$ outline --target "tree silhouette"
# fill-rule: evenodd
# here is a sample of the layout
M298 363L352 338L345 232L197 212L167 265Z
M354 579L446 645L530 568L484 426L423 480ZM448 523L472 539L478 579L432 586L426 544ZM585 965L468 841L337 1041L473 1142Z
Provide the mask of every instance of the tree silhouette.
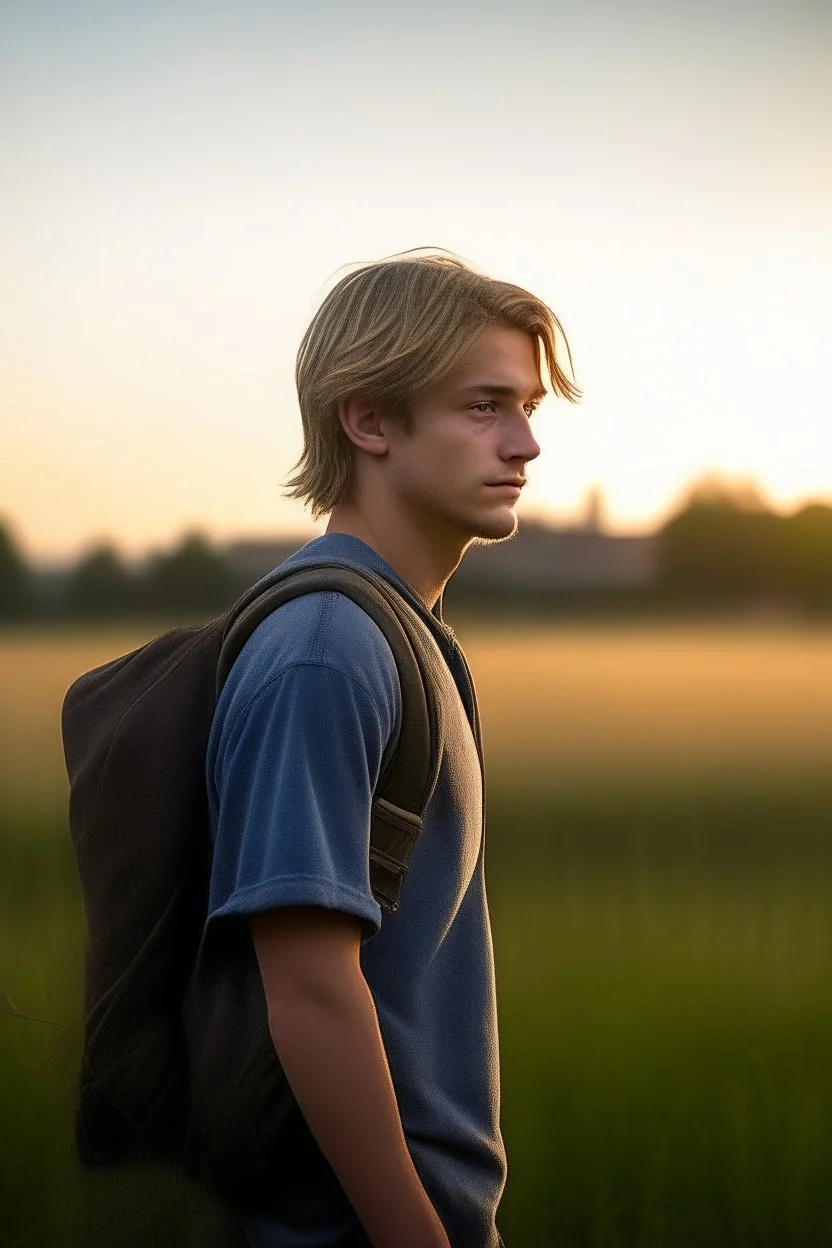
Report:
M33 611L35 604L35 597L31 574L11 535L9 528L5 524L0 524L0 619L17 619L25 617Z
M714 479L708 479L689 493L687 504L658 532L657 543L659 585L676 597L729 603L743 602L780 593L782 588L782 518L765 508L758 494L744 485L734 492L728 484Z
M782 572L784 589L809 607L820 607L832 605L832 507L818 503L806 506L783 521L782 552Z
M80 560L71 573L64 590L64 600L66 608L73 616L110 617L127 613L136 608L136 589L135 578L129 571L114 547L105 543L95 548Z
M151 562L140 581L139 597L143 607L155 612L180 616L209 614L219 612L230 606L240 589L239 579L226 561L210 545L201 534L188 534L173 551L157 555Z

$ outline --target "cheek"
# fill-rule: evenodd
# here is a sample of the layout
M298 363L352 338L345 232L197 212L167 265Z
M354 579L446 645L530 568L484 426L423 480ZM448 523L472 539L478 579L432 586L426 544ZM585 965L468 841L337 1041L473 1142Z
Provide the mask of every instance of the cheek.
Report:
M471 474L483 457L482 438L465 422L448 419L425 425L409 443L401 445L397 474L402 481L409 479L411 483L421 482L428 488L444 482L453 483Z
M453 421L444 426L438 433L433 445L433 455L451 466L461 466L468 462L474 461L482 455L484 447L488 440L488 428L474 426L464 421Z

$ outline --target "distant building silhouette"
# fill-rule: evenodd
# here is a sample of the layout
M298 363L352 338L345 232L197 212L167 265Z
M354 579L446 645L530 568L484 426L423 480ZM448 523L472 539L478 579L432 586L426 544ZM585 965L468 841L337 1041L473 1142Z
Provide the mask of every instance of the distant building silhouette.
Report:
M223 549L224 556L245 581L252 584L284 561L310 539L310 535L278 540L259 539L247 540L237 540L226 545Z
M487 547L475 547L469 550L453 579L455 590L489 593L506 589L543 590L641 589L653 583L655 576L655 538L651 535L620 536L601 532L601 495L593 493L580 527L556 528L533 521L523 521L514 540ZM308 538L277 541L237 541L224 548L225 556L241 574L253 582L293 554Z
M605 498L603 490L596 486L589 489L585 495L582 520L580 526L584 531L592 533L602 533L605 528Z
M475 547L467 553L454 578L457 588L484 591L490 589L580 590L645 588L653 582L655 575L655 543L652 535L621 536L608 534L589 528L555 528L527 521L520 526L515 540L490 547Z

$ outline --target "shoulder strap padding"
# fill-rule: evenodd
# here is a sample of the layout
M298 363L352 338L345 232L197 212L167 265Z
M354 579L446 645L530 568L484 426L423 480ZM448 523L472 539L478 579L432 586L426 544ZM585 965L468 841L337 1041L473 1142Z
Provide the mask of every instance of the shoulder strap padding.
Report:
M396 910L409 857L422 826L423 814L437 781L441 748L441 711L431 672L430 647L434 644L426 627L402 596L380 575L334 562L288 571L246 593L229 614L217 669L217 695L221 690L233 664L256 627L281 605L308 593L337 592L351 599L375 622L392 650L401 686L402 716L399 740L374 794L370 843L371 879L376 898L387 910Z

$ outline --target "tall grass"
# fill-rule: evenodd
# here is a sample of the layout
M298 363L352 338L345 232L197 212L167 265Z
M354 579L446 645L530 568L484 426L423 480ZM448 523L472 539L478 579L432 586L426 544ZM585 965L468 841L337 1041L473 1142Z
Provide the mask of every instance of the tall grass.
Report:
M832 713L832 640L827 633L739 629L517 629L507 634L469 624L460 630L480 688L490 772L488 858L498 979L503 1071L503 1116L511 1170L500 1223L508 1248L815 1248L831 1243L832 1053L832 783L826 761ZM0 983L20 1011L46 1021L0 1016L0 1209L10 1245L122 1246L207 1244L215 1215L192 1191L142 1175L85 1179L73 1163L70 1112L77 1055L82 928L62 806L64 791L56 718L62 690L79 671L141 641L141 633L6 638L0 646L0 685L5 692L0 733Z

